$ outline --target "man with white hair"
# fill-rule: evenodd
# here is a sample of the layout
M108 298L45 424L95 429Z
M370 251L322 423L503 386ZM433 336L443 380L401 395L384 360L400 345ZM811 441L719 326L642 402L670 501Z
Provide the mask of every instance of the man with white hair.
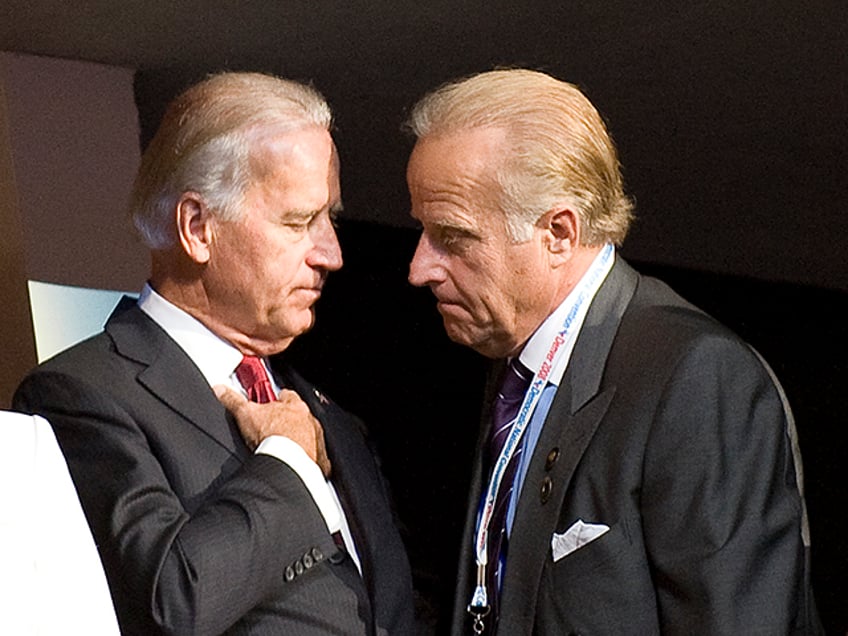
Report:
M407 170L412 215L423 229L410 269L410 283L432 288L449 337L496 361L484 414L461 553L452 634L497 634L501 636L587 634L808 634L820 630L809 584L809 542L795 432L785 396L768 366L747 344L656 280L639 275L616 254L632 219L632 204L624 194L616 150L596 109L576 87L539 72L518 69L487 72L441 87L417 103L408 124L417 139Z
M173 101L143 157L132 196L132 217L152 256L152 274L137 303L118 308L100 334L46 362L24 379L14 398L18 409L44 414L55 428L101 553L123 634L379 635L412 633L412 604L410 569L377 465L363 437L360 424L285 364L271 370L267 357L283 351L314 323L314 308L328 274L343 264L332 220L341 208L338 155L330 133L331 113L323 98L309 86L256 73L223 73L195 85Z

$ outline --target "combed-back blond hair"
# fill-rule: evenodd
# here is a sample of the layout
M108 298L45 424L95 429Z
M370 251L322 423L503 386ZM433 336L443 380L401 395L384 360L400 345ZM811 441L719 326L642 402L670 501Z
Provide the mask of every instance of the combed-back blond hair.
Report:
M257 156L262 139L287 131L313 125L329 130L332 124L332 114L324 98L311 86L261 73L220 73L209 77L185 91L170 103L155 135L143 155L130 200L130 213L133 223L146 245L152 249L165 249L173 245L176 238L174 209L183 193L191 191L199 194L213 213L223 220L234 220L240 217L244 194L251 182L261 179L263 166Z
M520 242L529 238L534 223L546 212L563 203L573 206L581 218L582 245L622 244L633 217L633 204L625 194L616 148L598 111L577 87L541 72L523 69L508 69L481 73L443 86L428 94L415 105L405 126L419 139L487 127L501 129L506 135L503 162L492 169L501 189L501 201L512 239Z

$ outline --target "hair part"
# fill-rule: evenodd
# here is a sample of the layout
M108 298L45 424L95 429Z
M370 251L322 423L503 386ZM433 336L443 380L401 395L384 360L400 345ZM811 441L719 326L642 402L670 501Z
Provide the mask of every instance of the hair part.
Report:
M486 71L445 85L428 94L415 105L405 126L417 138L446 135L471 129L489 127L501 129L505 132L504 155L501 164L492 168L500 190L501 205L512 240L520 242L530 239L534 225L546 212L560 205L571 206L580 216L582 245L622 244L633 218L633 203L624 193L622 176L616 148L598 111L577 87L541 72L523 69Z
M244 196L250 184L260 177L261 162L255 159L264 139L308 126L316 126L330 131L332 124L332 112L321 94L311 86L261 73L237 73L227 72L213 75L188 89L171 102L155 135L143 155L130 200L130 217L143 242L151 249L162 250L172 247L176 242L175 207L185 192L194 192L200 195L212 213L222 220L237 220L241 216Z

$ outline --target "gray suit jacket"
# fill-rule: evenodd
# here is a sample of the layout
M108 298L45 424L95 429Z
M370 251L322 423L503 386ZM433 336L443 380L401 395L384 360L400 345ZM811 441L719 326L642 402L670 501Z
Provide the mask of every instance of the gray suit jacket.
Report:
M393 520L382 478L356 421L289 369L282 369L281 384L297 391L323 425L328 452L334 468L333 479L349 521L364 571L361 578L349 556L337 548L305 486L296 474L276 458L251 454L244 444L235 425L193 363L165 332L135 306L116 310L101 333L41 365L24 379L14 398L16 409L43 414L55 429L101 554L121 626L125 634L346 634L408 635L413 629L411 578L406 555Z
M498 634L505 636L571 634L804 634L820 632L809 583L809 547L794 426L782 392L765 363L737 337L654 279L641 277L620 258L594 300L538 441L518 502L505 569ZM472 482L452 629L454 635L471 633L465 609L473 582L472 536L483 477L478 456ZM579 520L609 526L609 532L553 562L551 535L564 532Z

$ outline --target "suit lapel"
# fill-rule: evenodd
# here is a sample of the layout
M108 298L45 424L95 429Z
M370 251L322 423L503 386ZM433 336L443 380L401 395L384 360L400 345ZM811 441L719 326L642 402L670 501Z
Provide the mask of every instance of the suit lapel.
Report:
M550 554L550 543L569 484L582 456L601 422L615 393L615 386L601 387L605 364L622 316L635 291L639 276L620 257L594 299L581 329L566 371L550 409L537 444L521 491L511 534L507 565L502 589L499 634L531 634L538 590L543 567Z
M249 453L230 417L214 395L203 376L188 356L157 324L135 305L135 301L125 298L108 320L105 329L112 339L119 354L143 366L137 376L138 382L183 418L206 433L210 438L243 460Z
M368 531L367 526L372 517L368 502L373 494L374 482L362 480L367 473L358 462L354 466L350 460L357 456L355 450L361 446L361 442L350 428L342 425L331 413L330 404L327 398L284 363L280 363L279 368L275 366L275 375L281 380L280 385L295 390L308 406L312 414L322 425L327 453L332 463L332 471L331 480L342 504L347 522L355 541L365 579L371 576L370 559L365 558L368 550L367 538L373 534Z
M459 557L451 634L470 634L471 618L466 609L476 585L476 555L474 549L477 518L484 484L482 451L488 431L494 397L504 365L498 369L490 371L484 393L484 407L481 414L481 423L475 453L466 512L466 517Z

